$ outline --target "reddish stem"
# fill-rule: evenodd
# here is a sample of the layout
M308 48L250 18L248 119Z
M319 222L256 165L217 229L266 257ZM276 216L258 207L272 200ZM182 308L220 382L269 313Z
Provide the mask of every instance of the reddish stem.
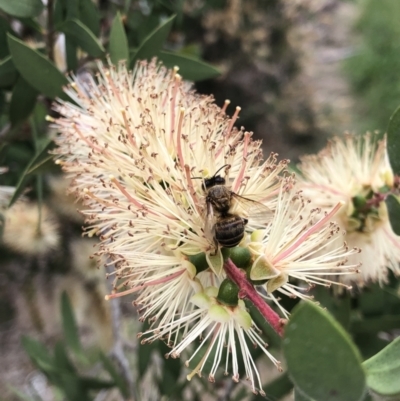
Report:
M239 298L246 298L253 303L253 304L259 311L265 319L280 336L283 336L283 327L282 320L279 316L264 300L257 292L253 285L247 280L246 273L240 269L229 259L224 262L224 269L229 279L233 281L239 288Z

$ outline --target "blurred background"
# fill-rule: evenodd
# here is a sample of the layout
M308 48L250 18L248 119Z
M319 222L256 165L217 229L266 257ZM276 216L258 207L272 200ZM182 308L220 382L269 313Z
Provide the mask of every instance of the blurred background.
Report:
M179 64L184 78L196 80L195 87L201 93L214 95L217 103L222 106L226 98L232 101L227 113L233 114L236 105L242 108L238 123L263 141L265 156L273 151L295 163L300 155L320 150L331 136L345 132L385 131L390 116L400 103L400 2L396 0L100 0L19 0L14 2L0 0L0 255L0 400L161 400L258 400L244 384L236 385L221 376L215 385L196 378L188 385L181 361L163 359L166 348L162 343L139 347L135 334L142 329L129 297L107 303L103 296L111 291L103 264L92 258L97 240L81 236L83 223L74 199L66 195L68 184L47 153L52 146L46 115L51 113L51 102L59 94L61 78L57 75L50 89L45 84L42 71L37 71L30 49L43 56L61 73L73 71L77 74L94 70L94 60L107 54L118 55L122 26L130 51L130 60L135 60L135 52L157 28L168 23L168 29L157 45L165 53L154 52L169 66ZM382 318L386 325L372 324L356 327L352 334L364 357L371 356L387 344L400 327L398 284L390 286L392 293L373 288L355 298L330 302L339 310L344 302L352 312L374 319ZM271 370L268 400L292 400L291 386L286 376L281 376L266 362L265 370ZM60 373L60 366L69 371L68 377ZM296 301L287 301L289 309Z

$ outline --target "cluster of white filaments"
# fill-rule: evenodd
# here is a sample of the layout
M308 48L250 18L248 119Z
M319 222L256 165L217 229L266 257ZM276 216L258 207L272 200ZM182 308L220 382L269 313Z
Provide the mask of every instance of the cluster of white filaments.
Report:
M62 101L54 108L62 116L53 122L61 134L56 138L58 161L72 179L71 190L84 202L89 235L98 235L101 241L97 254L106 256L115 269L114 277L115 291L110 297L136 293L135 303L141 312L141 319L151 321L150 330L142 335L144 343L162 338L172 347L171 356L178 356L199 337L205 338L200 348L207 343L207 352L192 373L200 374L212 348L217 347L209 379L213 380L226 345L226 361L231 361L234 381L239 379L238 352L243 354L246 376L251 380L253 391L261 387L261 379L245 340L245 336L258 346L278 366L277 362L268 351L242 301L234 307L227 308L217 302L215 290L226 276L221 248L215 249L215 242L206 236L204 228L206 205L202 178L210 178L220 169L231 191L261 203L276 213L259 241L251 238L254 227L250 220L241 246L248 247L254 255L259 252L274 264L275 276L268 278L286 277L279 286L275 280L273 291L266 284L267 298L276 290L305 298L305 294L287 280L292 277L314 284L328 284L320 275L333 267L337 274L347 273L355 267L345 263L347 256L355 251L345 248L329 252L326 257L313 255L318 247L338 234L335 226L327 222L337 207L317 223L313 215L302 216L294 199L301 199L292 188L292 179L283 175L288 161L277 161L277 154L272 154L263 162L260 142L251 140L251 133L234 127L240 108L229 118L226 114L227 101L222 109L215 105L211 97L197 95L174 70L169 70L152 61L138 63L132 74L124 65L106 67L100 64L98 77L73 78L66 92L76 105ZM190 261L190 257L203 253L208 267L200 273ZM255 258L253 269L259 267Z
M379 140L376 134L368 133L362 137L348 134L341 138L336 138L323 150L317 155L307 156L302 159L299 168L304 176L298 184L306 196L313 199L313 203L326 211L330 209L339 202L344 202L335 219L341 228L346 231L346 241L350 247L357 247L363 250L359 257L352 256L348 260L353 263L361 262L361 274L342 275L339 280L347 284L354 283L361 287L370 281L382 283L387 282L388 268L396 274L400 274L400 237L395 234L391 228L386 205L384 201L387 195L394 188L394 175L389 162L386 147L386 138ZM337 246L338 242L333 242L331 246Z

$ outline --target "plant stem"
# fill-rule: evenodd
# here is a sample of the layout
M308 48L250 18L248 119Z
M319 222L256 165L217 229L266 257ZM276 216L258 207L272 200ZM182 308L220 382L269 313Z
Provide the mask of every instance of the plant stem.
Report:
M282 320L279 316L264 300L258 293L252 284L248 280L244 271L240 269L229 259L225 261L224 266L225 271L229 279L233 281L239 288L239 297L249 299L259 311L264 318L279 335L283 337L283 327Z
M52 61L54 61L54 19L53 21L54 13L54 0L47 0L47 52L48 58Z

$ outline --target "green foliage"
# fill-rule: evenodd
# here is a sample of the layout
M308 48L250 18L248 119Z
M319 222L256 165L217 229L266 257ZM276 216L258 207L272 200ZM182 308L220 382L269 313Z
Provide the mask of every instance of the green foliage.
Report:
M377 129L382 130L386 128L389 117L399 104L400 94L400 82L398 78L398 72L400 68L400 25L397 20L400 13L400 3L396 0L384 0L380 1L370 0L359 1L361 12L356 28L361 38L362 43L355 50L355 54L345 62L345 69L349 78L361 109L359 119L360 129L365 130Z
M40 53L27 46L24 42L9 34L8 37L8 43L13 63L18 71L27 82L38 91L51 98L59 97L66 98L66 96L63 92L62 88L68 82L64 75L59 71L53 63Z
M78 400L89 401L94 399L93 395L97 391L114 387L118 387L123 396L127 397L127 389L126 384L121 378L111 360L101 352L99 352L96 360L91 363L95 365L101 362L111 379L104 379L101 377L92 377L86 376L81 373L82 367L78 367L71 354L71 350L78 357L78 361L84 362L84 366L89 364L79 340L79 335L75 319L68 296L63 292L61 302L61 314L63 322L64 338L65 341L60 341L55 344L53 352L49 351L42 343L29 337L23 337L22 342L23 347L36 367L45 375L50 383L59 389L67 400L74 401Z
M43 4L41 0L22 0L14 1L4 0L0 0L0 9L6 13L16 17L36 17L42 12L43 8Z
M128 43L124 27L119 13L118 12L113 21L110 33L109 46L110 59L115 65L121 60L129 61L129 50Z
M94 57L101 57L105 51L104 47L89 28L80 21L76 19L70 19L59 25L58 29L62 32L66 34L67 38L71 40L75 45L79 47L90 55Z
M149 59L153 57L158 55L171 30L175 15L173 15L151 32L142 42L137 50L134 54L131 60L131 66L133 66L137 60L145 59Z
M391 116L388 126L387 131L387 146L390 163L393 170L394 174L400 175L400 156L399 158L400 152L400 108L399 106ZM397 101L400 102L400 100Z
M364 371L362 367L360 354L345 331L328 313L311 303L303 303L296 307L286 328L283 343L284 352L289 374L295 385L305 395L312 399L330 401L353 401L362 400L366 392Z
M386 203L388 210L391 226L396 235L400 235L400 199L396 196L391 195L386 198Z
M365 369L367 377L367 383L370 389L379 394L386 396L400 396L400 337L399 337L377 354L364 362L363 365Z

